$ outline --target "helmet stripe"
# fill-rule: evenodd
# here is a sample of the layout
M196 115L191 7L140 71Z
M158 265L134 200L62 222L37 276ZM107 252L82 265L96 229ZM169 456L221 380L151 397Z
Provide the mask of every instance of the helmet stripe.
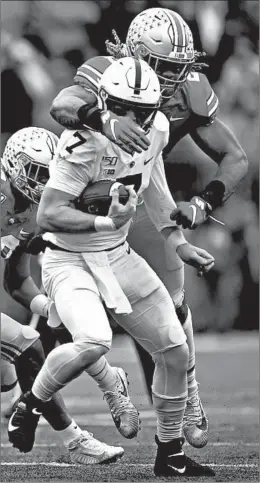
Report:
M175 12L171 11L170 14L164 10L164 12L168 17L173 27L174 33L174 46L173 51L181 52L182 51L182 47L186 44L185 40L186 38L184 24L181 16Z
M134 94L140 94L141 84L141 65L139 61L135 59L134 58L135 66L135 81Z
M177 14L176 15L176 21L178 28L178 29L180 32L180 44L181 46L185 46L186 42L185 43L185 38L186 38L184 26L182 18Z
M179 36L178 33L177 26L173 17L174 12L171 12L171 17L170 14L169 16L167 11L164 11L165 15L168 17L170 24L171 25L172 25L174 33L174 36L172 40L173 48L173 52L176 52L177 50ZM168 30L169 34L170 38L171 38L170 30L170 26Z

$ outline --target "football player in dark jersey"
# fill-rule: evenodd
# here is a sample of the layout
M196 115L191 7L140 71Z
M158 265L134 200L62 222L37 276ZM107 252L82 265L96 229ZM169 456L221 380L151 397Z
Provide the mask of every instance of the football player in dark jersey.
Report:
M117 58L127 55L145 59L154 69L160 80L163 100L160 109L168 118L170 125L170 136L168 145L164 151L165 160L167 155L180 139L189 134L198 146L217 163L218 169L214 179L199 193L188 202L180 202L172 214L172 218L185 228L194 229L204 222L211 214L213 210L225 202L234 191L247 172L247 157L232 132L217 118L218 100L205 75L199 72L204 64L198 62L200 54L194 50L192 34L188 26L181 16L171 10L160 8L153 8L142 11L132 22L127 33L126 44L122 44L116 36L116 44L107 43L109 56L101 56L90 59L79 68L74 79L74 85L62 90L54 100L51 109L51 113L55 120L66 128L79 129L87 126L98 131L129 153L147 150L149 144L140 126L118 112L104 111L97 101L97 94L99 79L108 66ZM184 297L184 276L183 263L173 255L160 235L153 227L143 204L138 207L136 219L128 239L134 250L146 260L164 282L174 301L178 315L186 333L190 352L188 371L188 401L184 419L184 433L188 442L195 447L204 447L208 440L208 421L199 397L198 386L195 376L195 352L191 314ZM153 364L149 356L142 353L143 364L149 386L152 377ZM108 169L113 169L112 161L108 159Z
M48 164L52 160L58 139L54 134L44 129L31 127L22 129L13 135L8 141L1 160L1 259L5 261L4 276L4 286L6 291L17 301L33 313L47 318L49 302L47 297L41 292L32 279L30 272L30 255L27 251L27 246L36 225L34 208L39 201L42 190L49 176L48 171ZM10 391L15 385L18 379L22 392L29 391L45 360L43 348L39 338L40 334L31 326L23 325L14 320L6 314L1 315L1 392ZM81 430L68 414L60 395L56 394L53 398L42 406L42 414L52 427L60 435L64 445L68 448L72 462L84 464L92 464L113 461L123 454L123 448L110 446L97 440L89 433ZM8 434L10 442L22 452L29 452L33 447L35 430L41 413L35 409L25 421L24 433L17 434L20 430L15 423L16 408L8 423Z

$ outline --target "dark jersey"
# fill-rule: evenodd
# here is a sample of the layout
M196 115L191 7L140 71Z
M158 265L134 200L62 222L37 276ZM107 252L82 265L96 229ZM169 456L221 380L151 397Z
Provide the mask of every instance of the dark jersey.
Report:
M6 259L10 257L13 251L20 243L25 241L36 228L36 216L37 206L26 203L27 209L20 213L19 212L19 208L21 208L22 198L21 200L17 197L18 193L14 194L10 181L6 177L5 173L1 168L1 257Z
M198 127L207 125L214 121L218 107L218 100L205 75L197 72L193 72L189 74L188 78L176 95L168 99L164 99L161 105L160 109L166 116L170 124L170 133L169 142L164 151L164 156L166 156L178 141ZM112 57L108 56L99 56L86 61L77 71L74 81L97 95L101 76L109 65L116 60Z

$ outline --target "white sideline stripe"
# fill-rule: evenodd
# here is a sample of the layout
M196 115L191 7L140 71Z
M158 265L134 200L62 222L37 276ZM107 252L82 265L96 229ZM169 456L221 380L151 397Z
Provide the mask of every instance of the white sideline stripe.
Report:
M255 447L259 446L259 442L256 442L246 443L242 441L236 441L235 443L231 442L215 442L207 443L207 447L236 447L242 445L245 447ZM62 443L58 444L59 443L35 443L33 448L44 448L55 447L59 447L63 444ZM2 443L0 448L11 448L13 447L11 443ZM184 446L190 446L185 441Z
M40 466L61 467L79 467L84 465L66 463L46 462L18 462L12 461L14 462L2 462L0 466L15 466L13 465L22 466ZM213 464L201 465L205 466L217 468L258 468L258 464L219 464L211 463ZM117 464L113 464L113 468L117 467L130 468L142 467L143 468L153 468L154 464L140 464L142 463L136 464ZM92 465L86 465L90 467Z

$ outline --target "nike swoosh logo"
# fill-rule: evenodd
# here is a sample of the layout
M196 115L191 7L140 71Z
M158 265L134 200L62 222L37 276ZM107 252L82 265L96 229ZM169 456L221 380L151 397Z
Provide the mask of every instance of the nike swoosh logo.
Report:
M168 464L168 466L174 470L178 473L180 474L184 474L186 470L186 466L185 466L182 468L177 468L173 466Z
M197 208L193 205L188 206L193 210L193 216L191 226L192 227L195 221L197 210Z
M14 415L15 417L16 412L16 410L11 417L8 424L8 432L12 432L18 429L19 429L19 427L13 426L12 422Z
M170 121L174 121L183 120L184 118L185 117L181 117L173 118L175 117L170 117Z
M21 229L19 233L20 236L24 237L28 237L30 234L30 233L22 229Z
M32 148L34 151L39 152L42 150L40 149Z
M147 160L144 161L144 165L147 165L153 158L153 156Z
M115 140L117 140L115 133L114 123L115 124L116 122L120 122L116 119L112 119L110 122L110 124L111 130Z
M33 414L37 416L39 416L43 413L39 412L36 408L33 408L32 411Z

